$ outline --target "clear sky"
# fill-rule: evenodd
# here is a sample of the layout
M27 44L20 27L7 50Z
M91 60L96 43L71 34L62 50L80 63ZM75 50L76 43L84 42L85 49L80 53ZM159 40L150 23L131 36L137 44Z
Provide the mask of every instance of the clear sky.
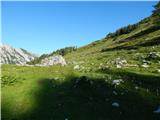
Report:
M154 1L136 2L137 1L131 2L120 2L116 1L112 2L55 2L29 2L2 2L2 42L9 44L14 47L23 48L31 52L40 54L45 53L49 53L57 49L69 46L82 46L87 44L91 42L105 37L107 33L115 31L117 29L126 25L135 23L144 18L152 14L153 6L158 2Z

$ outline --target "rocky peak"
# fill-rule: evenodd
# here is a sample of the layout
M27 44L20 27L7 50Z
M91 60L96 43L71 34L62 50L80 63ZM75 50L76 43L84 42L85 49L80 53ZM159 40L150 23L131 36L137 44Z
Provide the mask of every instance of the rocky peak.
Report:
M0 44L0 63L3 64L26 64L26 62L28 62L36 58L37 56L34 55L30 53L23 49L19 48L14 48L9 45L5 44Z

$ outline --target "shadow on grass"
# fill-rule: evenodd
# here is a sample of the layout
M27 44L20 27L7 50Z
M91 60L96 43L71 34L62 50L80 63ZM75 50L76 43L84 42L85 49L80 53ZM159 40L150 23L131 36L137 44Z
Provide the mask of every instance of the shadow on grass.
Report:
M100 72L101 72L113 75L119 76L123 79L126 80L126 81L141 87L147 89L149 89L151 92L155 92L157 95L157 91L158 92L160 96L160 76L156 75L144 74L134 72L125 70L121 70L117 69L119 70L115 69L117 70L105 69L107 70L99 71Z
M110 84L106 83L104 79L89 79L83 75L83 77L69 76L65 81L60 83L53 79L43 79L36 83L40 85L40 89L38 93L39 94L35 94L35 99L37 103L37 107L29 112L24 114L20 116L15 116L9 120L149 120L157 118L153 113L154 108L156 103L149 102L140 96L135 93L134 91L126 92L122 89L116 88ZM112 105L113 101L119 103L120 107L113 107ZM5 110L3 105L2 108L2 120L4 119L4 111L7 111L7 107ZM118 96L113 94L113 90L117 92ZM123 95L119 94L124 91Z

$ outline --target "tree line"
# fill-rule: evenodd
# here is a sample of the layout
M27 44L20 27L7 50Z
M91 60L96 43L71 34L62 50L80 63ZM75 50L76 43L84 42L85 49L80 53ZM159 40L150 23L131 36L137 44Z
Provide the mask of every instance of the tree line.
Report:
M112 33L107 34L105 38L110 38L118 36L123 34L127 34L136 29L139 25L138 22L137 24L129 25L125 27L123 27L119 29ZM154 23L160 25L160 1L154 6L154 10L152 12L152 16L156 17L155 18Z

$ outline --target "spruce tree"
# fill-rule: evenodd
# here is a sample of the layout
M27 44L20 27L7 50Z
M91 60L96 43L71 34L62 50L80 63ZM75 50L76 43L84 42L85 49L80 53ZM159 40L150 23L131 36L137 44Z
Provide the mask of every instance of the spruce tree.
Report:
M153 15L160 15L160 1L154 6L155 10L153 11Z

